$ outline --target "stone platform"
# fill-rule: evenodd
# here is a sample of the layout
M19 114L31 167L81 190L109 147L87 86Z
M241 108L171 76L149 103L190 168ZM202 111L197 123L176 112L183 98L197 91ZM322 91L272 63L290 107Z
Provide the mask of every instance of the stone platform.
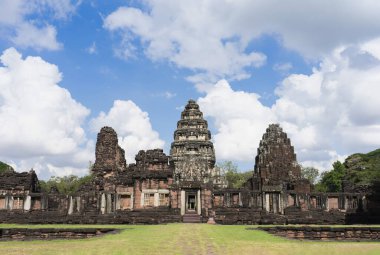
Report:
M66 239L79 239L88 238L92 237L99 236L110 233L118 233L120 230L109 228L83 228L79 229L65 228L32 228L0 228L0 241L15 241L38 240Z
M380 227L371 227L367 226L363 227L348 227L331 227L323 226L319 227L315 226L277 226L275 227L269 227L247 228L247 230L262 230L274 235L291 239L304 240L336 241L373 241L380 242Z

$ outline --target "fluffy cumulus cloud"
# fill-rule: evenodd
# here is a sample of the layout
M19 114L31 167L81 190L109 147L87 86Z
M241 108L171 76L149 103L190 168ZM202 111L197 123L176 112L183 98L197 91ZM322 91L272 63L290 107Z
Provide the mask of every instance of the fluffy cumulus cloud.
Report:
M310 76L293 74L286 78L276 92L279 98L273 108L280 121L295 135L295 143L300 145L300 153L303 160L313 161L313 159L327 159L334 155L345 155L360 151L364 152L377 148L380 143L380 112L378 111L380 104L378 97L380 93L380 59L376 54L379 47L372 47L374 42L370 41L362 45L340 47L322 61L319 67L315 69Z
M135 8L121 7L107 17L104 22L105 28L111 31L122 31L122 49L127 53L123 56L132 56L135 47L131 43L135 36L140 38L145 48L145 54L153 60L165 59L175 64L179 67L191 69L202 75L190 76L190 80L200 83L204 81L214 81L222 77L227 77L233 79L240 79L250 76L245 69L260 66L265 62L266 57L260 53L247 50L247 41L228 27L224 26L221 21L229 18L227 12L216 2L210 1L201 3L196 1L164 1L160 2L148 1L149 13Z
M125 150L126 154L127 163L131 163L134 162L134 158L138 151L144 149L148 149L163 148L165 142L159 138L159 134L152 128L148 114L140 109L135 103L129 100L128 101L116 100L108 113L101 112L98 116L91 121L91 126L94 132L98 132L102 126L111 126L117 132L120 146Z
M82 173L92 158L93 143L87 139L82 125L89 113L88 109L73 99L68 91L57 84L61 81L61 74L56 66L45 61L39 57L30 57L22 58L21 54L12 47L3 52L0 58L1 63L0 70L0 124L0 137L1 135L0 152L2 160L7 159L15 165L18 170L25 170L34 166L46 176L59 173L58 169L68 165L72 165L72 173ZM67 169L61 173L70 173Z
M4 38L6 38L15 45L21 47L29 47L40 50L42 49L55 50L62 48L62 44L57 41L57 29L49 22L56 20L66 20L71 14L75 12L77 5L79 5L80 1L63 0L46 0L42 1L38 0L4 0L0 2L0 35Z
M67 90L59 86L62 76L57 66L49 63L38 57L29 57L23 58L15 48L9 48L3 52L0 58L0 123L0 134L1 138L0 149L1 160L11 164L17 171L24 171L34 168L42 179L51 176L60 176L72 174L81 175L88 173L89 163L94 161L95 142L87 137L83 126L87 124L87 118L90 112L86 107L73 99ZM157 132L153 130L147 113L142 111L138 106L131 101L116 100L108 113L101 112L98 116L90 121L91 128L97 132L103 126L108 125L114 127L119 136L119 144L125 149L128 162L133 162L135 154L141 149L162 148L164 144Z
M119 31L122 37L118 54L127 57L134 56L136 49L141 49L134 43L139 40L146 56L153 60L167 60L179 67L191 69L195 73L187 79L197 84L199 89L204 89L204 85L222 78L233 79L243 79L249 77L251 68L261 66L267 58L264 54L251 49L250 42L266 34L273 35L286 47L296 51L309 58L320 58L338 46L353 43L359 43L375 37L380 33L380 17L377 11L380 7L380 2L374 0L356 1L348 1L339 0L332 3L325 1L316 1L312 2L292 0L288 1L264 0L260 1L241 0L237 1L204 0L198 1L181 1L171 0L157 1L151 0L142 2L143 8L127 7L120 7L105 18L104 27L111 31Z
M380 141L380 101L378 97L380 93L380 60L378 38L361 44L337 48L316 67L310 75L298 74L292 74L285 78L276 90L278 98L272 107L263 106L260 102L258 95L240 91L234 91L226 81L220 81L203 97L198 100L206 116L210 117L215 123L218 132L214 136L216 150L220 159L253 161L260 138L269 122L276 122L280 123L291 139L300 160L303 164L316 166L323 170L328 169L333 161L342 159L349 154L357 152L365 152L378 148Z
M260 139L268 124L274 121L273 115L270 109L262 105L259 100L259 95L253 93L249 93L241 91L234 91L230 86L226 80L221 80L210 89L205 97L199 98L198 102L206 117L212 118L217 132L213 135L218 160L229 160L252 161L253 154L256 150Z

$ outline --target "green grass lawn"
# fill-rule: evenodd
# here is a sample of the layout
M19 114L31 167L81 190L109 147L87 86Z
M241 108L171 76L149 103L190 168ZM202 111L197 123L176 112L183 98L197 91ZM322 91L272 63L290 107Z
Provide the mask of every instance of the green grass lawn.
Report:
M12 241L0 243L0 254L34 254L38 255L49 254L142 254L146 255L153 254L235 254L239 255L248 254L286 254L299 255L316 254L320 255L333 254L341 254L345 255L356 254L380 254L380 243L374 242L324 242L289 240L269 235L265 231L253 230L246 230L247 226L232 226L197 224L140 225L98 225L94 226L84 225L18 225L0 224L0 227L29 227L33 228L48 227L67 228L109 227L125 229L120 234L111 234L99 237L82 240L29 241Z

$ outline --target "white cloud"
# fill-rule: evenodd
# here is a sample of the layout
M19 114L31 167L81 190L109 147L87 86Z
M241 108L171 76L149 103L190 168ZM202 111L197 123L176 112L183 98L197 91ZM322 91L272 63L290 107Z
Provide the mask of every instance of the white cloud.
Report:
M293 67L293 65L289 62L285 62L287 63L277 63L273 66L273 70L274 70L281 73L287 74Z
M66 20L76 9L80 2L81 1L61 0L46 0L42 1L38 0L4 0L0 2L0 36L9 40L17 46L22 47L30 47L39 50L43 49L52 50L57 50L62 48L62 44L57 41L57 32L55 27L50 23L54 20Z
M104 27L111 31L119 31L121 35L121 47L117 50L127 57L134 56L136 48L135 43L139 40L146 56L153 60L166 60L182 68L193 70L194 74L187 78L198 85L202 92L205 85L213 83L222 78L239 80L249 77L251 68L261 66L265 61L265 56L249 47L251 42L263 35L269 35L273 36L286 47L296 51L307 57L318 59L329 54L335 48L342 45L361 43L379 35L380 31L380 17L378 13L380 2L372 0L356 1L349 1L337 0L332 3L325 1L317 1L313 2L292 0L288 1L263 0L255 1L246 0L232 1L227 0L179 1L173 0L155 1L144 1L141 9L130 7L120 7L105 18Z
M93 143L87 139L82 125L89 114L89 110L73 99L68 91L58 85L61 80L61 74L56 66L45 61L39 57L30 57L23 58L13 47L4 51L0 58L2 65L0 69L0 123L0 136L2 137L0 145L0 153L4 159L12 159L18 170L27 170L23 167L29 168L34 165L42 166L39 170L45 173L43 177L49 176L49 169L55 169L69 165L78 169L85 169L89 160L93 160Z
M105 28L111 31L121 31L122 35L121 52L127 52L127 57L131 56L134 49L131 41L138 36L145 47L145 54L153 60L165 59L182 68L188 68L203 74L209 83L224 77L232 79L240 79L249 75L246 69L260 66L264 63L266 58L263 54L252 51L247 51L245 43L240 36L221 24L215 26L214 22L219 22L221 17L215 18L212 8L215 3L200 9L199 2L189 1L184 2L164 1L159 3L154 1L148 2L150 12L144 12L139 9L121 7L107 17L104 22Z
M274 121L274 117L270 109L262 105L259 100L259 95L241 91L233 91L227 81L221 79L213 88L209 90L206 96L198 99L199 104L206 117L210 117L213 119L217 133L213 135L216 153L218 160L228 160L251 161L256 151L259 142L268 124Z
M361 44L359 47L362 51L367 52L379 60L380 60L380 37L374 39L373 40L367 41Z
M331 167L331 163L336 160L342 160L345 156L358 152L367 152L379 147L380 141L380 102L378 98L380 94L380 61L377 56L378 48L375 43L379 40L374 38L374 42L365 43L360 47L352 46L340 47L333 51L328 57L324 58L319 67L314 68L311 75L295 74L290 75L284 79L276 90L278 98L273 106L269 108L260 103L258 94L239 91L234 91L226 81L222 80L207 91L206 96L199 98L199 103L206 116L210 117L214 121L217 132L214 136L217 157L221 160L236 160L253 161L261 136L270 122L279 122L291 139L297 153L299 161L307 166L312 164L325 170Z
M97 49L96 44L94 41L87 49L86 47L86 52L90 54L91 55L95 54L97 53Z
M163 97L167 99L170 99L177 96L177 94L169 91L167 91L160 93L155 93L151 95L154 97Z
M176 93L171 93L173 92L166 91L164 94L167 99L170 99L176 96Z
M91 121L91 126L94 132L98 132L103 126L110 126L115 129L119 137L119 145L125 150L127 162L130 163L134 162L135 156L139 150L146 149L164 148L164 141L159 138L159 134L155 131L152 128L148 114L140 109L136 104L129 100L127 101L115 100L113 106L108 113L101 112L98 116Z
M23 48L30 47L39 50L43 49L52 50L57 50L62 48L62 44L57 41L56 38L57 33L56 28L50 25L47 25L41 28L39 28L31 24L27 23L23 23L18 26L15 30L17 35L13 37L12 36L11 41L16 45Z

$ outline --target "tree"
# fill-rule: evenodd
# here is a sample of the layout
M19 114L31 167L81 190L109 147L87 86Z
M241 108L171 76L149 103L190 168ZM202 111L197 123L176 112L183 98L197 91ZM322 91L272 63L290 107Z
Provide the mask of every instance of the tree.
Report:
M313 167L301 167L301 177L309 180L311 184L315 184L316 181L319 175L319 170Z
M237 165L230 161L225 161L217 165L220 168L224 171L226 178L228 182L228 188L241 188L244 184L252 175L252 171L242 172L239 171Z
M0 173L11 172L15 171L14 170L12 167L7 164L0 161Z
M344 178L346 170L344 165L339 161L337 161L333 163L333 169L329 171L322 173L320 182L315 186L316 190L322 192L338 192L342 191L342 182Z
M68 175L70 176L56 177L52 176L48 181L40 181L40 185L42 190L45 192L50 192L50 191L52 187L56 187L57 188L59 193L67 195L71 195L78 191L79 187L89 182L93 179L93 175L88 175L83 177L79 177L74 175Z

